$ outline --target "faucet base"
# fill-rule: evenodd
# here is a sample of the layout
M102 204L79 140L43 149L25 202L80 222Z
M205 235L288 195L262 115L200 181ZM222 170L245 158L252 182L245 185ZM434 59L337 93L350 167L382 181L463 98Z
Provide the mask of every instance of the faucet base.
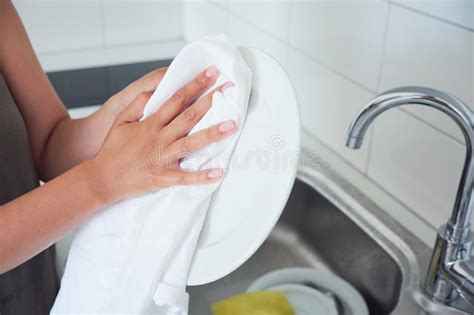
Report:
M472 307L468 303L461 299L459 301L455 306L449 306L438 302L433 300L429 297L421 290L414 291L414 298L415 302L423 308L427 314L436 315L472 315Z
M424 286L424 291L433 303L442 304L448 307L453 307L464 310L470 314L474 313L474 306L472 303L472 282L470 282L472 275L467 274L470 269L464 267L470 263L471 256L470 251L472 247L473 237L473 232L468 233L467 238L463 243L456 243L451 241L444 225L439 229L431 260ZM465 302L467 307L457 306Z

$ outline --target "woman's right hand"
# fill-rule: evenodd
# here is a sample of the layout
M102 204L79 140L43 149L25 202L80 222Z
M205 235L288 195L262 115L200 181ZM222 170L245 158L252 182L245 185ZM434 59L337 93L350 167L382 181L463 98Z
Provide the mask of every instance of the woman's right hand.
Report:
M103 144L96 156L87 162L89 166L92 188L104 202L109 203L143 194L148 192L155 191L168 186L206 184L219 180L224 172L220 169L203 170L192 172L183 170L179 167L179 163L182 158L194 151L198 150L231 134L236 130L236 123L232 121L226 121L190 135L186 135L209 109L212 103L212 95L234 85L232 82L228 82L210 92L206 96L195 101L198 97L214 83L219 75L218 69L212 66L179 90L156 112L141 122L144 107L152 93L146 92L139 95L118 115Z

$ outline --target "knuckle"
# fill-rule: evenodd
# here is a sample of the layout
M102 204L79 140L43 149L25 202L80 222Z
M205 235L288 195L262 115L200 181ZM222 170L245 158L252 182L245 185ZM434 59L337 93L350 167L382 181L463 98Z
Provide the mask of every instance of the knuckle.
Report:
M190 139L185 138L180 142L179 147L179 152L183 154L190 152L191 148L191 144L189 140Z
M205 132L205 138L209 141L213 141L215 138L215 133L213 129L212 128L208 128Z
M143 103L147 101L148 101L148 100L151 96L151 92L141 92L138 96L137 98L138 102Z
M160 130L159 138L163 143L168 142L167 140L175 139L175 138L177 135L177 133L174 128L171 128L168 126Z
M173 94L172 99L175 102L181 102L183 98L183 93L182 91L178 91Z
M154 76L158 77L162 76L162 75L166 70L168 68L159 68L157 69L156 69L152 72Z
M196 79L196 83L199 87L203 87L207 85L207 77L203 74L199 75Z
M184 184L187 182L187 177L184 175L180 175L177 180L179 182L177 183Z
M185 120L190 121L194 121L197 115L196 110L194 108L190 107L184 112L184 116Z

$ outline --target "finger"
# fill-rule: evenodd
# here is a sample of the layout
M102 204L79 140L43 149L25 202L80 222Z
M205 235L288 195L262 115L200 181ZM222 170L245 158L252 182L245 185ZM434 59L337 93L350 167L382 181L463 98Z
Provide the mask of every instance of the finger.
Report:
M216 142L228 136L234 132L236 128L236 124L233 120L229 120L220 124L204 129L186 137L180 139L173 143L164 154L171 160L176 160L184 157L195 151L196 151L206 146L211 143Z
M164 132L168 135L168 139L171 143L183 137L188 134L191 129L195 126L198 121L200 121L210 108L212 104L213 95L218 92L222 92L227 89L236 85L232 82L229 81L216 88L187 108L181 113L172 121L164 128Z
M149 119L161 126L167 125L170 122L209 87L213 84L219 75L219 71L215 66L211 66L206 70L202 72L190 82L173 94L173 96L165 102L158 111L151 115Z
M197 171L187 171L179 169L175 170L168 170L164 175L160 177L160 181L164 183L165 186L186 185L192 185L207 184L215 182L221 179L223 175L223 169L213 169Z
M158 68L144 75L142 78L144 78L152 76L159 77L161 79L164 75L168 69L168 67L160 67L162 68Z
M163 68L160 68L152 71L135 81L128 85L124 90L120 92L122 104L128 105L134 98L142 92L154 92L159 84L163 78L167 70L167 67Z
M152 91L156 90L156 89L166 73L166 72L168 68L167 67L163 67L152 71L144 76L140 79L139 80L141 87L144 91Z
M152 94L151 92L143 92L136 96L135 98L130 104L130 105L123 109L117 116L115 124L118 125L125 123L138 121L143 115L144 108L146 104L150 98Z

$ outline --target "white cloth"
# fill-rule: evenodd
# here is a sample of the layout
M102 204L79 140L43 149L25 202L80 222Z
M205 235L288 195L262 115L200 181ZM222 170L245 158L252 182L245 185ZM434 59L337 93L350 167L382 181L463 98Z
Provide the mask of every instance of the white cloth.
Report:
M117 203L95 215L78 229L69 253L64 275L61 282L61 288L52 310L51 314L187 314L188 296L185 290L191 261L213 192L218 188L219 183L201 186L175 186L141 197ZM211 65L215 65L222 72L216 83L211 89L230 80L237 85L214 95L211 108L190 132L191 133L232 118L241 126L245 119L252 81L252 72L243 59L238 48L223 35L219 35L194 42L185 47L173 61L159 86L145 107L144 118L157 110L173 93ZM241 131L241 127L236 133L221 141L210 145L183 160L181 168L194 170L218 167L226 168Z

